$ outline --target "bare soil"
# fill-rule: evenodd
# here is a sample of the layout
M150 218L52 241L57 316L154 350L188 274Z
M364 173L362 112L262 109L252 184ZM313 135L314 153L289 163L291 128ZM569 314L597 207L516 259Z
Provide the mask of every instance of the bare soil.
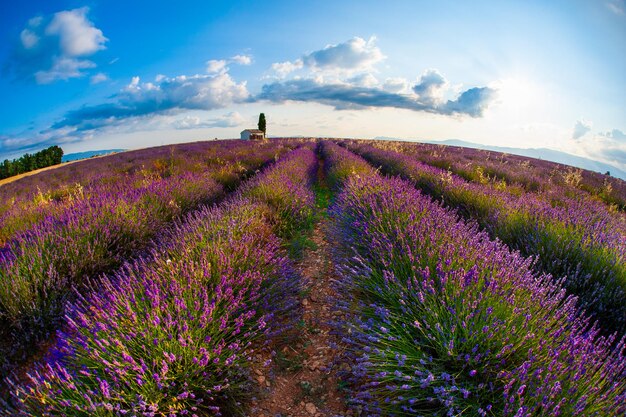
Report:
M327 217L322 217L315 226L311 238L315 249L309 248L304 251L303 258L296 266L304 280L306 287L302 294L303 320L298 327L293 342L274 353L271 367L261 367L262 360L272 356L268 351L253 371L262 393L252 404L249 416L260 417L300 417L351 416L352 412L345 406L345 396L337 376L338 366L337 359L341 354L342 345L332 333L331 322L340 318L341 313L335 309L333 299L336 295L332 285L336 277L330 253L332 245L329 236L329 221ZM319 182L324 184L323 173L320 166Z
M304 311L303 322L298 329L301 333L292 346L286 346L274 356L273 365L269 369L260 367L255 370L255 376L262 389L262 396L252 405L251 416L260 417L301 417L348 416L353 414L345 407L344 398L336 373L335 358L340 355L335 337L331 334L331 327L329 323L340 314L334 310L332 300L334 293L332 286L334 271L329 253L330 247L326 234L327 220L322 220L315 227L312 237L317 249L306 249L303 260L296 266L309 286L302 296L302 306Z

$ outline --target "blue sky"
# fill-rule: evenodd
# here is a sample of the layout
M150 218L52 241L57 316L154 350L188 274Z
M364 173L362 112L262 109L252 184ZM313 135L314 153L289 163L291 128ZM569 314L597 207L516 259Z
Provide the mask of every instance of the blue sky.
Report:
M267 114L269 135L282 136L392 137L426 139L460 139L492 145L553 148L626 168L626 8L623 0L463 2L441 1L250 2L232 1L222 2L90 1L3 2L0 8L0 158L13 157L58 143L67 153L92 149L133 148L218 137L237 137L241 129L255 126L260 111Z

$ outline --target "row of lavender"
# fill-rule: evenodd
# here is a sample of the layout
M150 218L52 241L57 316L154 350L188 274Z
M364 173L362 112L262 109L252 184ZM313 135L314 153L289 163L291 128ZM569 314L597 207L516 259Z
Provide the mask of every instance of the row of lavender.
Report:
M409 142L386 142L391 146L411 155L423 162L452 172L469 181L487 183L500 188L506 187L513 191L522 190L545 194L549 198L556 191L560 194L565 194L575 198L600 200L609 206L622 211L626 210L626 182L608 175L580 169L548 161L484 150Z
M565 166L550 162L514 155L495 153L483 150L416 143L377 141L351 141L352 146L370 145L379 149L394 151L434 167L440 168L445 175L453 174L461 179L510 194L514 197L528 195L549 205L567 208L585 206L593 212L608 218L624 232L626 228L626 217L623 212L618 211L619 205L610 203L607 205L608 200L599 198L599 194L608 193L616 198L626 199L626 182L617 178L612 178L592 172ZM598 177L604 177L605 183L598 184ZM427 153L428 148L434 147L437 149Z
M42 206L37 215L41 217L13 235L0 251L0 337L1 364L4 373L24 357L55 328L62 317L66 301L73 287L81 286L86 278L115 269L131 256L135 256L149 247L151 241L174 219L204 204L213 202L222 197L226 187L231 187L247 175L289 149L277 144L260 145L238 142L214 144L206 154L200 153L188 161L190 168L195 162L203 161L202 169L186 170L183 162L171 167L170 175L158 175L154 172L119 177L113 181L101 181L102 175L91 173L110 164L108 158L86 162L85 168L87 186L81 198L57 202ZM29 211L11 211L16 224L20 218L20 212L27 218ZM141 151L143 163L150 161L148 152ZM207 162L217 154L221 155L219 162ZM17 206L28 209L27 199ZM132 153L123 158L134 159ZM100 180L95 180L89 175L94 175ZM155 155L162 149L156 148Z
M407 155L365 144L348 145L375 165L381 165L386 172L399 175L414 182L417 187L455 209L468 218L473 219L494 238L498 238L515 250L519 250L523 256L538 257L536 267L558 279L564 278L564 284L569 292L579 297L580 306L596 319L607 334L616 331L621 335L626 332L626 224L621 216L610 215L602 203L562 196L563 206L555 206L533 193L512 194L483 184L469 182L447 171L423 163Z
M230 190L237 185L241 172L264 163L272 149L281 154L280 145L275 142L269 143L256 143L232 141L209 141L165 146L121 153L74 163L0 186L0 245L3 245L20 232L36 227L37 223L49 217L61 217L77 203L92 199L98 199L101 194L109 195L144 188L152 182L182 175L197 176L209 173L211 177Z
M348 255L341 255L338 268L342 277L339 292L348 296L338 304L348 318L337 326L347 346L347 359L351 361L351 370L344 375L349 383L352 405L367 415L513 415L517 416L550 415L618 416L626 412L626 361L623 343L601 337L576 310L575 301L547 276L533 274L531 262L479 230L474 223L461 222L457 215L415 189L412 184L397 178L382 178L361 158L334 144L326 142L324 148L330 179L342 188L333 211L337 229Z
M454 147L435 153L438 157L433 157L431 153L425 153L422 144L412 143L399 144L402 153L412 156L427 164L446 169L466 180L483 184L517 195L527 192L532 192L534 197L554 206L580 205L589 207L596 211L602 211L604 216L612 217L626 227L626 181L603 174L546 161L514 155L495 153L489 151Z
M283 160L242 186L236 194L216 208L206 208L185 218L150 256L126 265L122 271L102 279L98 288L70 305L67 315L68 323L46 364L33 373L29 385L14 385L14 407L7 415L36 416L56 415L97 416L132 415L153 416L202 415L235 415L245 409L244 401L253 391L249 365L255 350L268 341L275 340L298 320L297 294L302 284L291 267L277 233L287 239L310 226L313 216L314 197L310 186L315 177L317 159L311 149L303 148L291 153Z

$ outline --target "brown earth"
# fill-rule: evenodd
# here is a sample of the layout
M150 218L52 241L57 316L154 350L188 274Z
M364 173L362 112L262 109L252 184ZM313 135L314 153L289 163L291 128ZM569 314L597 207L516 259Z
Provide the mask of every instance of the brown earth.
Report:
M303 311L303 319L297 329L293 342L275 352L271 367L262 367L263 360L271 357L270 352L265 352L264 358L260 358L258 366L254 368L255 377L261 389L261 393L253 403L250 412L250 417L301 417L350 416L354 414L345 406L345 395L341 388L337 373L339 365L336 360L341 354L342 345L332 333L331 321L339 319L342 314L335 309L333 298L335 294L332 283L336 278L330 252L332 246L329 239L329 218L323 217L315 226L311 239L315 247L304 250L303 259L296 266L304 281L305 285L301 300ZM320 167L319 182L324 186L323 173Z
M338 367L332 363L340 354L339 348L330 346L338 341L331 333L330 321L337 318L340 313L334 309L332 298L334 294L332 286L334 271L329 253L330 247L326 234L327 222L323 221L316 225L312 237L317 249L305 251L303 260L296 266L307 284L302 300L302 306L304 311L303 322L299 328L300 334L292 345L283 347L275 356L273 365L269 369L260 367L255 370L255 376L262 389L261 397L252 404L250 415L256 417L298 417L351 416L352 412L347 410L336 373Z

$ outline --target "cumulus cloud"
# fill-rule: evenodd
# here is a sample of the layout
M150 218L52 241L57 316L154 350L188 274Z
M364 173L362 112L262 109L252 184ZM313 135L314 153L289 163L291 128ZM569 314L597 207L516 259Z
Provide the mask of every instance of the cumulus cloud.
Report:
M323 104L331 105L340 110L351 109L361 109L379 107L386 107L406 109L446 115L467 115L473 117L480 117L493 98L495 91L486 87L469 89L462 93L457 99L436 105L431 102L420 101L418 96L393 93L380 88L364 87L348 83L338 83L328 84L315 79L294 79L285 81L264 85L261 92L255 99L281 103L288 101L317 102Z
M626 141L626 133L618 129L613 129L613 130L600 135L609 138L620 141Z
M293 62L288 61L275 63L271 65L272 70L277 74L279 78L283 78L289 74L295 71L303 68L303 61L300 59Z
M481 117L486 109L494 98L496 91L487 87L481 87L479 88L471 88L461 93L457 99L453 100L448 100L444 106L434 107L437 109L443 109L442 114L454 114L467 115L473 117Z
M85 7L69 11L64 11L56 13L45 30L46 36L58 36L60 49L63 55L72 57L88 55L92 54L104 48L104 44L107 40L103 35L102 31L93 26L93 23L86 19L86 15L89 9Z
M368 40L359 37L355 37L343 43L328 45L322 49L307 54L293 61L280 62L272 64L272 68L280 79L293 71L305 68L315 72L327 72L349 74L353 74L359 72L372 71L374 66L386 58L375 44L376 38L372 37Z
M88 105L66 112L62 118L45 129L37 131L27 130L19 134L0 136L0 153L28 152L53 144L61 144L88 140L104 133L115 134L166 128L186 129L208 127L233 127L241 125L245 120L239 113L232 112L216 118L203 120L189 112L220 109L236 103L248 102L250 97L245 80L237 83L226 70L216 74L183 75L172 77L157 75L153 81L143 81L137 76L132 78L129 83L107 100L96 104ZM93 76L93 82L106 79L106 74L98 73ZM188 117L176 118L184 115Z
M186 129L209 128L219 127L224 128L241 126L245 120L238 112L231 112L220 117L203 121L198 116L185 116L184 118L177 120L172 123L172 126L177 129Z
M36 46L36 45L39 41L40 37L37 35L32 31L28 29L24 29L20 34L20 38L22 45L25 49L30 49Z
M423 73L418 82L413 88L413 90L418 97L419 101L427 105L436 105L442 102L444 94L449 85L446 79L436 70L430 69Z
M574 127L572 134L572 138L576 140L581 138L591 130L592 126L592 122L582 119L577 121Z
M388 78L382 83L375 77L376 70L375 65L387 58L375 44L377 38L371 37L368 41L357 36L342 43L330 45L291 61L273 63L271 67L275 75L274 82L263 86L256 99L280 103L288 101L314 102L330 105L338 109L362 109L380 107L400 108L446 115L464 115L479 118L493 100L495 90L487 87L471 88L456 94L450 91L450 83L435 69L430 69L424 72L413 86L404 77Z
M226 69L226 61L224 60L210 60L205 64L207 65L206 69L207 73L218 73Z
M574 154L586 157L593 160L598 161L612 165L622 171L626 173L626 132L616 128L605 132L594 132L590 121L581 119L577 121L569 139L564 144L563 148ZM563 133L567 133L566 129Z
M626 134L618 129L614 129L606 133L594 134L588 134L584 141L574 140L572 146L578 149L580 153L584 154L592 159L608 163L626 172Z
M66 113L64 119L54 124L51 129L58 129L70 127L76 130L82 131L95 129L122 121L129 118L159 114L173 113L184 110L210 110L222 108L230 104L245 101L249 95L245 82L238 83L233 80L228 73L221 73L214 75L201 75L169 77L159 77L160 81L142 83L139 77L134 77L124 89L112 97L112 101L98 105L86 106Z
M417 104L406 97L386 92L378 89L353 86L345 83L339 84L327 84L314 79L294 79L291 80L264 85L257 99L280 103L288 101L316 102L333 106L337 109L361 109L369 107L393 107L408 108Z
M236 55L230 58L231 62L241 65L247 66L252 64L252 57L248 55Z
M28 78L33 77L38 84L45 84L60 80L81 77L85 75L85 70L96 67L95 63L85 58L105 48L106 38L103 34L87 17L89 11L87 7L77 9L62 11L46 17L40 16L30 19L26 27L20 33L20 41L8 66L20 78Z
M387 78L382 85L382 89L388 92L395 93L405 93L405 94L409 92L409 81L404 78L400 77L396 77L392 78Z
M349 71L370 69L377 63L386 58L375 44L376 38L372 37L367 41L359 37L355 37L345 42L333 45L328 45L324 48L306 55L302 59L304 65L313 69L322 70L345 70Z
M378 86L379 82L372 74L368 73L363 73L349 79L346 81L350 84L362 87L372 88Z
M95 63L88 60L81 60L69 58L58 57L54 59L52 68L35 72L34 76L38 84L48 84L58 80L66 80L73 78L84 76L82 70L96 67Z
M177 120L172 123L172 126L177 129L187 129L196 128L201 125L201 121L199 117L193 116L185 116L184 118L180 119Z
M109 79L107 75L103 73L97 73L90 78L90 82L92 85L101 83L108 80Z
M235 55L227 60L223 59L219 60L211 60L207 61L206 65L207 65L206 69L207 73L217 73L221 72L228 71L228 67L227 65L232 63L234 64L247 66L252 64L252 57L248 55Z

